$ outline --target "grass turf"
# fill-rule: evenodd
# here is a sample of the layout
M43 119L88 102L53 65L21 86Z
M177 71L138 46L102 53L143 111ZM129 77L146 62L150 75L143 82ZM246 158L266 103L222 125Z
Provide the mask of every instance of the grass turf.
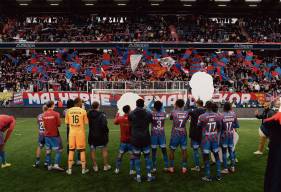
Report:
M263 182L266 159L267 155L261 156L254 156L253 153L256 149L258 144L258 137L257 128L260 122L258 121L248 121L244 120L240 122L240 127L239 131L240 139L236 150L239 161L236 173L230 175L224 176L221 182L204 183L200 180L202 173L189 172L186 176L180 173L180 152L178 149L175 161L176 173L172 175L162 172L163 165L162 156L158 151L158 171L156 177L156 181L152 183L144 182L140 184L136 183L128 174L129 168L128 156L126 155L122 164L121 172L118 176L113 173L115 165L115 160L119 146L119 127L112 124L112 120L109 121L110 133L109 152L112 171L106 172L101 171L97 173L91 172L87 175L81 175L80 167L74 168L72 177L60 172L49 172L42 167L38 169L32 168L35 158L35 150L37 146L37 128L35 119L17 119L17 124L14 132L6 147L7 160L14 165L6 169L0 169L0 192L27 191L31 192L36 191L44 192L47 191L58 192L65 191L69 192L76 191L109 191L114 192L123 191L151 191L155 192L159 191L163 192L167 191L186 191L207 192L211 191L222 192L235 192L239 191L248 192L259 192L263 191ZM166 125L166 131L167 141L169 141L171 125L171 121L167 120ZM66 147L65 140L66 130L64 125L60 128L62 137ZM189 154L189 167L193 166L192 153L189 146L188 156ZM64 150L62 161L65 168L67 161L66 150ZM98 152L98 163L102 168L102 161L100 152ZM87 155L88 167L91 167L91 163L88 150ZM211 174L215 174L214 166ZM144 174L144 164L142 170Z

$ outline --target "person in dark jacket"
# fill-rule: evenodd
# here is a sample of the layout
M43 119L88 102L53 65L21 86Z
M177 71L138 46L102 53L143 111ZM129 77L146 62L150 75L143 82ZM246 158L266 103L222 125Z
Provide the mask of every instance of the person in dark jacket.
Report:
M190 169L193 171L200 171L199 161L200 163L199 156L199 149L201 145L202 134L202 130L197 127L198 119L200 115L205 113L206 111L206 110L203 106L203 101L201 100L197 100L196 105L197 108L190 111L189 115L191 119L190 120L190 125L189 136L191 140L191 144L193 151L193 156L195 165L196 166Z
M111 169L111 167L108 163L108 150L107 146L109 139L108 140L109 134L109 130L107 124L107 120L106 116L104 112L99 111L99 103L97 102L93 102L92 106L92 110L89 111L87 115L88 116L89 124L89 131L88 142L90 146L91 150L91 156L93 163L93 169L96 173L98 170L98 166L96 162L96 155L95 153L97 148L101 148L104 164L104 171L107 171Z
M151 173L150 147L151 142L150 139L149 126L152 118L150 113L145 109L144 108L144 100L139 98L136 102L136 104L137 108L130 113L129 116L129 120L131 127L131 143L133 147L133 153L134 157L137 176L136 175L135 179L137 182L141 182L141 163L140 161L141 157L141 153L143 153L145 158L147 173L147 179L149 182L155 179L155 178Z
M256 155L262 155L264 150L265 145L267 140L267 137L263 134L261 130L263 129L263 123L264 119L271 117L276 113L275 111L271 109L270 104L270 102L265 102L263 106L264 109L262 113L260 115L257 109L255 112L256 118L262 120L261 127L260 125L259 131L260 139L258 149L256 152L253 153Z
M266 170L264 182L264 192L280 192L281 190L281 183L279 182L281 177L281 112L277 112L275 115L270 118L264 120L264 125L262 128L263 133L269 138L269 151ZM280 102L278 100L275 104L280 106Z

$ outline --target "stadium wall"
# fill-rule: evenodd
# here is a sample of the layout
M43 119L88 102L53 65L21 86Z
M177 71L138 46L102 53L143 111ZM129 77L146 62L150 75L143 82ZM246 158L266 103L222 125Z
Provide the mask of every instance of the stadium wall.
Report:
M38 114L42 112L42 109L41 108L33 107L35 108L17 107L9 107L7 108L0 108L0 114L4 114L13 115L17 118L33 118L37 116ZM254 112L257 108L236 108L234 109L238 116L238 118L253 118L255 117ZM107 115L107 117L112 118L114 118L117 111L117 109L112 107L102 107L102 109ZM64 108L57 108L56 111L60 112L61 115L63 115ZM171 107L167 107L165 111L169 112L173 109Z

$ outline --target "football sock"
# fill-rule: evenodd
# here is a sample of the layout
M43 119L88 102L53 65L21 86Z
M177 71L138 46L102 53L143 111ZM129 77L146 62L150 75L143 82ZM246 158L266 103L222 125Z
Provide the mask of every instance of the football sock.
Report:
M146 166L147 173L151 173L151 166L152 162L151 164L150 154L144 154L144 155Z
M156 159L157 149L156 148L152 148L152 164L153 168L156 168Z
M133 170L135 165L135 162L133 158L131 158L130 161L130 170Z
M122 155L123 154L119 153L117 158L116 161L116 168L119 169L120 169L121 164L122 160ZM131 169L131 159L130 161L130 171Z
M55 157L55 164L59 165L61 161L61 152L59 151L57 151Z
M224 148L223 146L222 151L223 163L224 169L227 169L228 168L227 163L227 148Z
M204 154L203 157L204 155L205 169L205 175L206 177L210 177L210 167L209 154Z
M228 148L231 162L231 166L234 167L235 165L235 160L233 148L229 147L229 150Z
M140 166L141 168L140 158L138 157L136 158L135 159L135 163L136 173L137 175L141 175L141 170Z
M169 164L167 152L166 148L163 148L161 149L162 151L164 163L165 168L168 168Z
M47 153L46 156L45 162L46 162L49 167L51 164L51 153Z
M197 149L193 149L193 154L194 162L196 167L199 167L199 154L198 147Z
M0 151L0 164L5 164L6 163L5 156L5 152L4 151Z
M218 152L213 154L215 155L214 156L216 160L216 168L217 176L220 177L221 175L221 163Z

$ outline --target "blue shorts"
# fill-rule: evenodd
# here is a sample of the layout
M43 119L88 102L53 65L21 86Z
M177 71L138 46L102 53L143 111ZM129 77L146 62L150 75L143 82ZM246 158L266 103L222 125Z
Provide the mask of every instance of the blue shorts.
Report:
M234 146L234 141L233 137L223 137L225 138L221 138L220 143L221 147L226 148L230 147L231 148L235 147Z
M166 148L166 140L165 135L154 135L156 136L151 136L151 148L155 149L156 148L158 147L156 146L160 146L160 148Z
M119 149L119 153L124 154L122 153L130 152L128 153L132 154L133 148L131 144L127 143L121 143Z
M205 154L209 154L210 152L211 151L215 153L219 152L219 145L217 141L207 141L209 140L202 142L202 147L204 155Z
M60 136L56 137L45 137L45 142L46 150L59 150L63 148L62 145L62 141Z
M3 145L4 143L4 134L1 130L0 132L0 145Z
M134 156L135 155L140 155L142 153L146 155L150 153L150 146L140 148L138 147L132 146Z
M197 141L193 140L191 140L191 147L194 149L198 149L200 147L201 143Z
M45 136L41 134L39 134L38 139L38 144L41 149L45 146Z
M170 149L175 150L176 150L176 148L180 145L182 150L188 149L187 148L187 136L172 136L170 140Z

